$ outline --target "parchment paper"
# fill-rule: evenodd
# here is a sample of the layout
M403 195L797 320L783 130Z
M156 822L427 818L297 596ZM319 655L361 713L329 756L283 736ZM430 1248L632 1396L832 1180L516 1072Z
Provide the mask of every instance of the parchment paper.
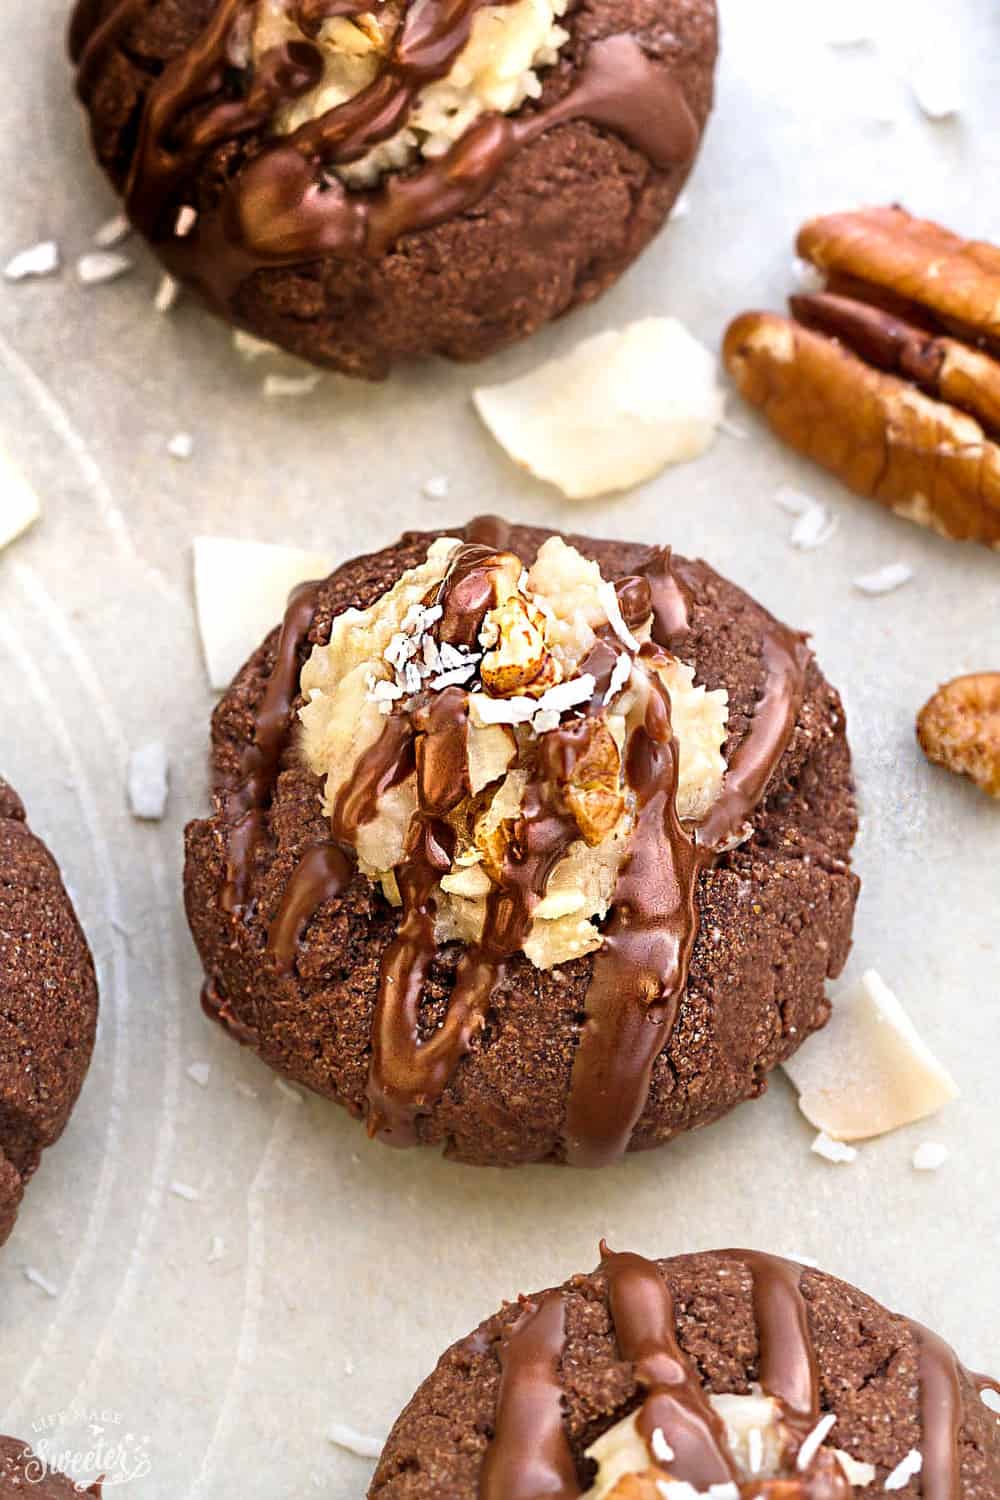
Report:
M468 398L473 383L518 373L590 332L653 312L673 312L714 345L732 313L752 305L779 307L791 286L791 238L803 217L868 201L897 200L973 234L1000 239L1000 13L990 0L872 0L866 15L883 45L833 50L823 38L837 8L786 0L725 0L719 104L683 217L603 302L476 371L427 363L375 388L330 377L305 400L264 402L260 367L236 357L227 331L187 304L163 318L150 307L158 271L134 241L132 274L111 286L80 288L71 265L116 206L86 152L63 57L64 0L3 7L0 166L5 192L0 258L52 235L68 264L58 279L0 288L0 437L45 498L44 522L0 559L0 763L61 860L100 964L103 1014L95 1062L70 1129L32 1182L15 1234L0 1257L0 1430L80 1450L101 1434L148 1456L136 1495L192 1500L363 1493L371 1467L327 1441L335 1421L381 1435L443 1348L501 1301L595 1263L598 1237L655 1254L736 1242L812 1257L946 1334L974 1367L1000 1366L996 1088L1000 1035L1000 811L972 788L928 767L914 745L913 715L940 679L1000 663L1000 558L938 540L852 497L783 450L733 402L745 440L724 434L708 456L626 496L574 508L515 471L478 425ZM865 818L857 858L864 883L850 973L873 965L897 988L926 1038L958 1075L964 1096L940 1118L865 1146L854 1166L834 1167L809 1154L811 1134L780 1076L766 1099L663 1151L595 1175L540 1169L497 1174L369 1144L359 1126L321 1099L297 1102L201 1016L198 971L179 901L182 824L205 808L208 693L190 604L190 541L197 532L258 538L351 554L414 527L485 512L670 543L713 562L814 638L821 661L847 698ZM151 739L168 745L173 783L165 822L140 826L125 808L126 752ZM840 530L821 551L792 552L774 490L792 482L834 507ZM954 71L961 114L933 124L918 111L905 79L922 50ZM851 590L853 576L895 559L914 566L915 582L891 597L867 600ZM922 1140L946 1142L952 1158L938 1174L915 1174L910 1156ZM195 437L189 463L168 459L163 445L179 429ZM424 499L422 482L443 473L452 485L447 501ZM211 1064L205 1088L186 1075L196 1061ZM25 1266L42 1273L55 1297L25 1278Z

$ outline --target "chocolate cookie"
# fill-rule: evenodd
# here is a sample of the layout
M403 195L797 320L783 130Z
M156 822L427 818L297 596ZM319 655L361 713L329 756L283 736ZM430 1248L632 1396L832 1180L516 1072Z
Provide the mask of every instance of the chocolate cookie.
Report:
M399 357L435 354L468 361L490 354L609 287L662 225L692 166L711 105L717 45L715 0L557 0L419 0L389 0L366 11L331 0L153 0L77 0L69 43L99 160L124 198L129 216L173 274L228 320L319 364L367 378L382 378Z
M415 532L294 595L284 622L253 655L214 712L214 811L187 828L186 907L206 973L205 1008L281 1073L343 1104L389 1144L442 1143L457 1160L487 1165L553 1160L598 1165L710 1121L766 1088L766 1075L828 1018L824 982L844 965L858 886L848 862L857 825L842 705L799 636L706 566L647 545L568 538L485 518L450 540Z
M27 826L23 805L11 787L0 778L0 1133L0 1245L5 1241L13 1226L25 1184L37 1168L42 1150L58 1139L74 1106L89 1064L95 1036L98 1000L95 973L89 949L53 858Z
M369 1491L369 1500L581 1500L838 1500L890 1490L907 1500L992 1500L1000 1491L1000 1422L980 1397L1000 1385L964 1369L944 1341L830 1275L757 1252L727 1250L654 1261L604 1248L599 1270L505 1307L446 1353L393 1427Z
M52 1470L45 1461L37 1457L28 1445L17 1439L0 1436L0 1500L57 1500L70 1500L81 1495L91 1495L100 1500L101 1486L98 1481L84 1490L63 1474Z

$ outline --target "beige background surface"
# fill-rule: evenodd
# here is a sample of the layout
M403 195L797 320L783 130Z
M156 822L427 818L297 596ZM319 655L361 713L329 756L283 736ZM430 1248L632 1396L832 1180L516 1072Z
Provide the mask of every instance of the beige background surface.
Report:
M95 1064L69 1132L39 1173L0 1265L0 1429L37 1437L51 1417L60 1442L85 1447L89 1432L71 1402L107 1411L106 1434L148 1449L150 1472L132 1491L193 1500L362 1493L370 1467L327 1442L334 1421L382 1434L441 1349L508 1296L594 1263L599 1237L659 1254L734 1241L813 1257L947 1334L974 1367L1000 1366L997 1060L1000 1049L1000 808L924 763L913 745L913 713L940 678L1000 662L1000 558L938 541L847 495L784 452L742 411L748 441L724 435L707 458L626 496L575 509L517 473L479 428L468 399L475 372L427 365L376 389L328 378L307 400L265 403L260 368L239 360L224 329L184 304L166 319L151 311L156 269L136 244L134 271L115 285L83 290L69 269L46 283L0 287L0 437L45 497L44 523L0 559L0 762L61 859L100 964L104 1008ZM879 967L961 1082L964 1097L941 1118L865 1147L855 1166L835 1168L809 1155L810 1134L781 1078L764 1101L661 1153L594 1176L535 1169L502 1176L369 1145L359 1127L321 1100L296 1103L200 1016L197 971L178 897L182 823L205 806L207 691L191 610L190 541L197 532L290 541L347 555L416 524L439 524L483 510L666 542L708 558L814 637L822 663L847 696L865 819L857 859L864 881L852 968ZM516 372L587 333L652 311L676 313L713 343L732 313L752 304L778 306L789 287L794 226L809 213L895 198L972 233L1000 238L1000 14L991 0L871 0L881 46L835 51L823 41L829 7L784 0L727 0L720 102L683 218L604 302L481 370L487 380ZM70 265L114 207L84 148L62 53L63 0L3 7L0 169L6 190L0 258L51 234ZM166 822L139 826L124 807L127 749L153 738L168 744L173 781ZM794 553L772 494L779 482L799 483L836 509L840 530L820 552ZM962 115L934 125L917 111L904 79L923 49L954 70ZM914 566L916 581L893 597L865 600L850 588L854 575L898 558ZM953 1157L937 1176L914 1173L910 1155L927 1138L948 1143ZM167 459L163 443L180 428L196 440L189 464ZM437 473L451 478L449 501L423 499L421 483ZM193 1061L212 1065L205 1089L186 1076ZM24 1277L27 1265L52 1282L54 1298ZM198 1190L193 1202L170 1193L177 1181ZM208 1262L213 1235L225 1239L223 1258Z

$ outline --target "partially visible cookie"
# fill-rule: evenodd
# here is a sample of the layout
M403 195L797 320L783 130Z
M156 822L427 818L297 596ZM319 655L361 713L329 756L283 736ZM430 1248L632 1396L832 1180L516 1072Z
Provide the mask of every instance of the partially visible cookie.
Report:
M97 1482L83 1490L63 1474L50 1469L46 1461L36 1456L30 1446L18 1439L0 1436L0 1499L37 1500L73 1500L81 1495L91 1495L100 1500L102 1486Z
M368 1500L610 1500L852 1500L892 1492L904 1500L994 1500L1000 1492L1000 1421L981 1398L997 1384L965 1369L945 1341L828 1274L759 1252L728 1250L653 1260L604 1248L598 1270L506 1306L445 1353L394 1425L371 1485Z
M5 1241L13 1226L25 1184L37 1168L42 1150L60 1137L76 1100L90 1061L95 1035L98 1003L97 982L89 948L52 856L27 825L24 807L14 790L0 777L0 1245Z

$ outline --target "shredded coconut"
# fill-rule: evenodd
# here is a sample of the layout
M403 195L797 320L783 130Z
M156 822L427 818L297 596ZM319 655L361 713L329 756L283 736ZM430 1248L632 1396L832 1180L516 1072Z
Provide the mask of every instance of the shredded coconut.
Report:
M96 246L103 249L110 249L116 247L129 237L131 230L131 224L125 214L121 213L115 215L98 228L93 237L93 241Z
M893 592L908 583L913 577L913 569L904 563L896 562L884 566L872 572L854 577L853 584L856 589L865 594L875 596Z
M59 1288L40 1271L32 1266L24 1266L23 1271L26 1280L38 1288L51 1298L56 1298L59 1294Z
M133 263L128 257L115 250L95 250L80 256L76 263L77 276L81 284L89 286L103 284L116 280L131 270Z
M297 376L285 376L273 373L266 376L262 388L264 396L269 399L292 398L309 395L317 388L322 378L321 372L317 371Z
M857 1149L843 1142L834 1140L821 1130L812 1143L811 1151L833 1164L852 1163L856 1160L858 1153Z
M45 277L58 271L60 266L60 258L57 244L50 240L41 242L14 255L4 266L3 275L6 280L15 282L31 278Z
M341 1423L334 1423L328 1434L330 1442L360 1457L370 1459L378 1458L384 1446L384 1440L366 1435L349 1425Z
M657 1427L651 1435L650 1444L654 1457L661 1463L666 1464L675 1458L674 1450L669 1444L662 1429Z
M180 284L166 272L161 278L154 297L154 307L157 312L164 315L170 312L176 304L181 292Z
M197 1201L200 1197L199 1191L194 1187L179 1181L170 1182L169 1190L173 1195L186 1201Z
M136 819L158 821L164 816L168 792L168 761L165 748L161 742L152 742L131 752L128 764L128 794L131 810Z
M191 434L184 432L177 432L167 441L166 450L169 456L180 461L186 461L192 456L194 444Z
M885 1480L884 1489L888 1492L900 1490L906 1487L910 1479L921 1473L923 1466L923 1458L921 1452L912 1448Z
M819 1451L829 1433L836 1423L837 1419L835 1414L831 1413L824 1416L816 1425L803 1442L798 1453L796 1463L799 1471L804 1472L808 1469Z
M920 1145L913 1154L912 1165L916 1170L925 1171L937 1171L948 1159L950 1154L948 1149L945 1145L931 1142L925 1142Z

